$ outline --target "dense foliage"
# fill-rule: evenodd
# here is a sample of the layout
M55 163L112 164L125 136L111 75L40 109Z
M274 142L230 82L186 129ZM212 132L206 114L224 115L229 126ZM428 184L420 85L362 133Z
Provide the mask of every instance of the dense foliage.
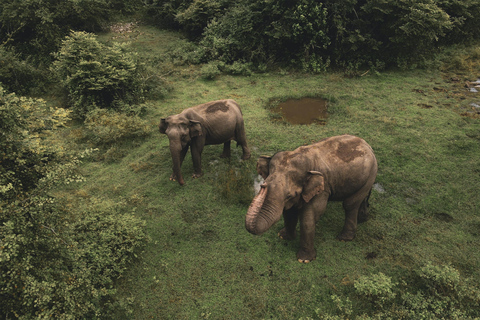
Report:
M41 70L19 56L19 54L15 53L13 49L9 49L4 46L0 45L0 82L7 91L11 92L15 92L19 94L29 94L33 92L42 90L48 76L46 72Z
M61 41L71 30L100 31L110 20L116 14L123 12L131 12L137 9L140 4L139 0L122 1L118 0L13 0L0 2L0 43L14 48L24 56L35 56L37 60L48 61L52 58L49 54L57 50Z
M480 303L480 290L472 284L471 279L463 277L457 269L448 265L435 265L428 263L418 269L409 281L417 283L413 285L404 281L400 283L393 282L392 278L380 272L375 274L361 277L354 282L355 293L361 302L374 310L371 315L363 314L356 319L469 319L478 319ZM342 299L335 294L330 296L337 307L337 315L324 314L318 313L319 319L330 320L350 319L354 313L354 306L350 298Z
M120 110L128 108L130 104L138 102L143 98L143 94L139 77L139 67L133 52L128 51L126 45L116 44L109 46L99 42L94 34L82 32L73 32L63 42L61 49L55 56L54 69L60 81L67 90L72 107L77 116L84 117L88 112L97 108L106 108Z
M356 69L360 67L381 68L388 66L415 67L429 59L438 46L464 42L479 38L475 19L480 13L480 1L434 0L394 0L328 0L319 2L311 0L293 1L254 1L250 0L232 1L219 0L213 1L200 1L158 0L149 5L149 11L152 16L163 17L158 22L175 21L169 25L182 29L194 39L200 37L199 41L200 48L196 48L198 60L209 61L218 59L225 62L240 61L264 64L273 62L300 65L306 70L320 71L332 64L348 69Z
M69 112L63 109L49 107L44 100L20 97L12 93L8 94L0 86L0 124L2 128L0 139L0 297L1 302L0 317L7 319L16 318L27 319L53 317L59 319L100 318L113 302L111 297L115 293L113 282L125 269L127 261L131 259L134 251L142 245L146 237L143 228L143 222L125 210L125 204L120 201L105 205L103 201L93 200L81 207L74 208L66 200L52 196L54 189L84 179L75 171L80 159L67 153L62 143L55 139L55 131L69 120Z

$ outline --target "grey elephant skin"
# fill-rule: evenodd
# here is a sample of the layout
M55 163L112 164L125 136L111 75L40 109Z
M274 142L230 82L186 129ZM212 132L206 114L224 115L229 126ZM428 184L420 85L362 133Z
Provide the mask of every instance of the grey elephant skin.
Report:
M273 157L260 157L257 162L257 172L265 179L259 192L252 201L247 213L245 223L246 228L251 234L260 235L266 231L283 216L284 220L284 228L278 233L282 239L290 240L295 238L298 221L300 221L300 247L297 253L298 262L307 263L316 258L316 250L314 246L315 228L317 222L326 209L328 201L343 201L343 207L345 211L345 221L343 229L336 239L347 241L353 240L356 234L357 222L362 222L367 219L370 193L376 178L377 170L377 162L372 149L363 139L349 135L342 135L324 139L314 144L300 147L292 151L277 152Z
M177 180L180 185L184 185L185 181L181 172L181 165L190 146L194 170L193 179L202 176L201 155L205 145L220 144L224 143L222 157L230 157L231 152L230 148L231 140L235 140L242 147L243 151L242 159L247 160L250 156L250 152L247 145L243 116L239 106L234 100L229 99L209 102L186 109L179 114L169 116L161 120L159 126L159 131L168 136L173 165L173 173L169 180Z

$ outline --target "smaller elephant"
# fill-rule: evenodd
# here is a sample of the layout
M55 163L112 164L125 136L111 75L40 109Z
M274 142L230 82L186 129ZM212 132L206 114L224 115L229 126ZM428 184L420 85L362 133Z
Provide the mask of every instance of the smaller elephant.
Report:
M292 151L277 152L273 157L260 157L257 162L257 172L265 179L260 191L252 201L247 213L245 223L246 229L253 234L260 235L267 230L283 216L284 220L284 227L279 233L280 238L290 240L296 238L296 226L300 220L300 248L297 253L298 262L307 263L316 258L316 251L314 247L314 240L316 223L326 210L328 201L343 201L343 207L345 211L345 221L343 229L337 238L346 242L354 239L357 227L357 221L367 220L368 199L377 174L377 162L372 149L363 139L349 135L343 135L324 139L314 144L300 147Z
M173 163L173 173L169 179L174 181L177 180L183 186L185 182L180 169L189 147L191 148L191 152L194 169L193 179L202 176L201 160L201 154L205 145L220 144L224 143L223 152L221 157L230 157L230 148L231 140L235 140L242 147L243 151L242 160L250 159L250 152L247 144L243 116L239 106L233 99L222 100L214 101L188 108L178 114L169 116L161 120L159 126L160 133L168 135L169 140L170 150Z

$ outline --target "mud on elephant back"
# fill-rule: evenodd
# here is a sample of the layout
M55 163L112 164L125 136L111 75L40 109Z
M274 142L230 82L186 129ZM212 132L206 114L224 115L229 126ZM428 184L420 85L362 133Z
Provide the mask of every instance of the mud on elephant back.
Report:
M181 170L181 166L188 150L190 147L193 163L194 171L193 178L199 178L202 174L201 161L201 155L205 145L220 144L224 144L222 157L230 157L231 152L230 147L231 141L234 140L243 148L243 160L250 158L250 152L247 145L243 116L239 106L234 100L228 99L209 102L185 109L181 113L161 119L159 126L159 131L168 136L173 165L173 172L169 180L177 180L181 186L185 184Z
M300 147L292 151L279 152L271 157L263 156L257 160L257 172L265 179L259 192L252 201L247 213L245 222L246 228L251 234L260 235L266 231L283 216L284 220L284 227L279 233L280 238L290 240L295 238L298 221L300 222L300 247L297 253L298 262L307 263L316 258L316 250L314 246L315 228L317 222L326 209L328 201L343 201L343 207L345 211L345 221L343 229L336 239L347 241L354 240L358 222L366 221L368 214L368 202L371 190L376 178L377 170L377 162L372 149L363 139L349 135L342 135L324 139L314 144Z

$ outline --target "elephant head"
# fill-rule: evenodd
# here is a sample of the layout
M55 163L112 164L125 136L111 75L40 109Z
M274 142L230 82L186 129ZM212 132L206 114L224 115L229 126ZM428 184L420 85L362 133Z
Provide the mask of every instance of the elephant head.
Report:
M265 232L275 223L281 219L283 211L291 208L294 206L301 206L311 201L312 198L324 190L324 178L321 172L309 170L308 160L300 154L291 152L280 152L271 157L260 157L257 162L257 171L265 180L261 187L260 191L252 201L247 213L245 226L248 231L253 234L259 235Z
M176 178L182 186L184 182L180 167L186 152L193 138L203 135L202 125L200 121L191 119L183 114L177 114L160 120L159 129L160 133L168 135L169 140L170 150L173 163L173 178Z

